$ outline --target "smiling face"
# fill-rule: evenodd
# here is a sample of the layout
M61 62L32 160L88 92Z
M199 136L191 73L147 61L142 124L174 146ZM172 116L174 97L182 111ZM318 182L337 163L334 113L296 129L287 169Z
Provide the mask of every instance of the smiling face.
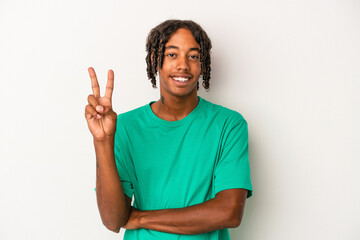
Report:
M180 97L185 97L193 94L197 95L197 82L200 76L201 72L200 51L200 47L194 38L191 31L180 27L172 36L165 45L164 57L162 67L159 71L160 89L161 95L165 97L170 95Z

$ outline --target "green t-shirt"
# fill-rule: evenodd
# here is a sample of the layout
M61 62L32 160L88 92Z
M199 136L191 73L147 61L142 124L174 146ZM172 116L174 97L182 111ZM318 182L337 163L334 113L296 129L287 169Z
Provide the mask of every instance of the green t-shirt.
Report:
M200 97L196 108L186 117L177 121L168 121L161 119L154 114L150 106L153 102L128 112L118 115L114 148L116 164L125 194L131 198L134 194L134 207L140 210L154 210L186 207L204 202L215 197L215 194L223 190L235 188L243 188L249 190L247 198L252 195L252 188L250 176L250 169L248 155L248 136L247 123L240 113L210 102ZM167 233L146 229L129 230L125 231L124 240L210 240L230 240L228 229L224 229L207 233L194 235L184 235Z

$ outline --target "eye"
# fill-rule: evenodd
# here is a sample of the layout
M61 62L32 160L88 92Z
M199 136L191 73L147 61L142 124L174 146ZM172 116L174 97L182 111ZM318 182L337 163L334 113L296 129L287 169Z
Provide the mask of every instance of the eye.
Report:
M172 58L176 56L174 53L170 53L165 56L167 56Z
M191 55L188 57L195 60L199 59L199 56L197 55Z

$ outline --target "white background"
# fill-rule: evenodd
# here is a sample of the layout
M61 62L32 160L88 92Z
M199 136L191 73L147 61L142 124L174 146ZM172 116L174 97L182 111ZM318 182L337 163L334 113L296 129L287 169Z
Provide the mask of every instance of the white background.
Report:
M115 73L114 110L119 113L141 106L159 97L159 89L153 89L146 76L145 51L145 40L150 29L168 18L193 19L203 26L213 42L211 91L206 93L202 87L198 94L208 100L238 111L246 118L249 126L250 156L254 194L247 202L242 224L239 228L231 230L232 239L265 240L360 239L359 225L360 221L360 161L360 112L360 1L334 0L208 1L171 1L163 0L141 1L38 1L1 1L0 6L0 157L1 161L0 174L1 191L0 204L0 239L122 239L123 230L119 235L109 231L102 225L97 208L94 190L95 182L95 156L91 138L84 116L84 110L91 87L87 68L92 65L97 72L103 95L106 82L107 71L110 67Z

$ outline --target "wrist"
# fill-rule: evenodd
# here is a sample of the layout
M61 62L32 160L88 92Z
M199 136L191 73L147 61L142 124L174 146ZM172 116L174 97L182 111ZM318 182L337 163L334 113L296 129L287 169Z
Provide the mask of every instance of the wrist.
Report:
M138 228L146 228L146 211L142 211L138 210L136 214Z
M107 135L107 136L100 138L95 138L95 137L93 138L94 144L98 144L103 145L112 144L113 146L114 142L114 135Z

